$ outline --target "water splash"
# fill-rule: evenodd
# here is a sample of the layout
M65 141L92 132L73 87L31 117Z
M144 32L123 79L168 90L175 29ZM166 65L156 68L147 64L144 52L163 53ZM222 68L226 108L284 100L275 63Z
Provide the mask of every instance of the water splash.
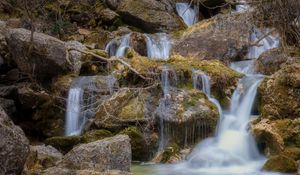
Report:
M131 33L129 34L127 34L119 38L114 39L109 42L106 47L105 50L109 55L110 57L113 56L120 57L124 57L127 49L131 47L130 44L130 39Z
M187 26L190 26L198 22L199 18L199 8L198 6L190 7L189 3L176 3L176 9L178 14L183 20Z
M112 76L108 76L104 77L105 83L108 89L99 89L97 82L97 76L82 76L75 79L72 83L68 93L67 105L66 114L65 135L69 136L74 135L80 135L88 119L94 117L96 108L98 105L97 94L108 91L111 96L114 91L114 88L116 83L116 79Z
M147 55L150 59L157 60L167 60L169 57L171 48L171 44L170 39L168 35L164 33L158 33L156 34L151 34L153 35L147 34L145 34L146 38L147 51Z

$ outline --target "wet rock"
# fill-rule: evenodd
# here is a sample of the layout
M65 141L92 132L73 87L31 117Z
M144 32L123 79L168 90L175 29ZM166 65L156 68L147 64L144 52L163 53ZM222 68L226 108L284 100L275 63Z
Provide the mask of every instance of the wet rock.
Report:
M82 144L74 148L68 153L64 157L64 161L71 165L77 169L81 170L88 169L103 172L107 170L113 170L130 171L131 157L131 149L129 141L130 141L129 137L125 135L118 135L113 137L86 144Z
M9 116L14 116L12 115L16 112L16 108L14 100L2 98L0 98L0 105L3 109L8 115Z
M81 64L80 60L82 54L76 51L71 51L69 55L70 57L66 60L66 49L69 48L84 49L84 46L77 42L68 42L66 43L50 36L40 33L34 33L33 42L31 42L31 31L24 29L11 29L6 35L6 40L13 59L17 65L20 70L31 75L41 82L49 82L53 77L70 72L78 72Z
M248 39L250 35L251 27L249 23L248 17L247 13L243 14L244 15L236 14L218 15L210 19L200 22L184 31L178 32L175 34L178 38L175 42L173 48L173 52L185 56L197 57L199 59L218 59L226 62L229 61L239 60L243 58L247 53ZM239 35L235 34L239 33Z
M164 137L167 138L169 143L176 143L178 146L183 147L197 143L200 140L210 136L214 133L219 117L217 107L209 101L205 95L201 92L197 90L172 90L168 95L168 97L160 100L160 104L155 112L155 116L159 119L156 120L163 123L164 127L163 128Z
M52 137L45 140L45 144L47 145L51 145L52 146L58 150L63 153L67 153L68 152L75 146L82 142L82 140L81 136L55 136L57 137Z
M295 161L285 156L273 156L275 157L271 157L264 165L263 169L269 171L279 172L284 173L296 173L297 171L297 166Z
M0 174L21 174L24 165L27 157L29 153L29 142L24 133L18 126L14 125L2 108L0 105L0 148L1 146L0 153L0 165L1 163L0 170Z
M174 12L170 12L166 11L165 5L159 1L151 0L142 0L138 1L132 0L123 0L115 1L107 0L106 2L112 9L116 9L116 12L122 17L124 21L129 23L137 27L140 27L147 32L162 32L178 30L183 28L184 24L180 19Z
M143 56L147 56L147 51L146 38L144 34L135 32L130 35L130 44L133 49L139 54Z
M13 85L10 86L0 85L0 97L5 98L7 98L12 99L16 97L17 93L17 86Z
M287 61L288 57L279 49L273 49L264 53L257 59L255 64L255 68L257 72L266 75L270 75L274 73L279 70L281 65Z

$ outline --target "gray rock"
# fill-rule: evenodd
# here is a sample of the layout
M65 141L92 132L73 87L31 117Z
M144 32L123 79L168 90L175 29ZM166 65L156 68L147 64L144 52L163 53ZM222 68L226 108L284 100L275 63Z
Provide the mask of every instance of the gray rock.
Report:
M3 109L8 115L8 116L12 116L16 111L16 108L14 100L2 98L0 96L0 105Z
M243 14L236 14L218 15L210 19L200 22L189 28L185 31L181 33L177 40L174 41L173 52L179 54L183 56L191 56L196 57L200 59L217 59L225 61L232 61L243 58L247 53L247 49L249 42L249 38L252 25L249 22L248 15L247 13Z
M29 142L21 128L13 124L13 122L9 119L7 115L2 108L1 106L0 109L0 149L0 174L19 174L22 172L27 156L29 152Z
M6 36L6 40L8 44L8 47L12 55L12 59L16 62L17 65L20 70L31 75L41 82L50 81L54 77L58 75L70 72L78 73L81 64L80 60L82 55L76 51L72 51L69 55L69 59L66 59L66 50L71 47L71 48L76 47L74 48L84 49L84 46L77 42L70 42L66 43L53 37L40 33L34 33L33 42L31 42L31 32L28 30L19 28L21 29L11 29L7 32Z
M74 148L68 153L64 157L64 162L79 170L89 169L92 170L99 171L103 172L107 170L113 170L130 171L131 157L131 147L129 142L130 140L127 135L118 135L113 137L86 144L82 144Z
M120 1L112 0L107 0L107 4L113 8L111 9L116 9L116 12L121 16L122 16L124 21L138 27L140 27L147 32L165 32L172 31L185 28L185 26L181 19L176 15L174 11L170 12L166 10L166 6L165 4L155 0L138 0L140 1L132 0L118 0Z
M41 172L40 174L43 175L132 175L132 173L124 171L114 170L110 170L103 172L101 172L93 170L88 169L84 170L76 170L63 168L53 167Z

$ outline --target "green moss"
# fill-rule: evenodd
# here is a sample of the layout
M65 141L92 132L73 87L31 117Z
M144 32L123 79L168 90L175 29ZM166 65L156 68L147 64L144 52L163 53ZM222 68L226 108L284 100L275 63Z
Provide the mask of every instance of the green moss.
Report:
M147 160L148 156L147 144L144 137L143 133L141 132L139 128L132 126L130 127L129 127L120 132L119 134L125 134L129 136L130 138L131 147L132 151L132 160L140 161Z
M176 156L174 157L178 157L179 151L180 150L178 146L179 145L173 144L172 144L166 148L162 154L161 163L165 163L169 161L171 157Z
M82 137L80 136L55 136L57 137L52 137L45 140L45 144L48 145L50 145L57 149L63 153L67 153L69 151L76 145L82 142Z
M109 137L112 137L113 135L110 131L106 130L91 130L93 131L89 131L82 136L82 142L87 143L93 142L99 140Z
M265 164L263 167L264 170L277 172L286 173L293 173L297 172L297 167L296 162L292 159L289 158L285 156L280 155L278 156L274 156L269 159Z
M119 114L119 117L123 119L143 119L145 114L144 109L144 103L142 99L138 99L140 98L138 97L131 99L126 106L124 106Z
M285 147L284 154L284 155L296 161L300 160L300 148L298 147L287 147L286 149Z

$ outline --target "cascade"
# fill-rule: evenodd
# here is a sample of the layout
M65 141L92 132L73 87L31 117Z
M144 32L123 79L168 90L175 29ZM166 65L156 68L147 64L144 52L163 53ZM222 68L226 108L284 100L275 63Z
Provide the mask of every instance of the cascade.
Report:
M237 1L238 5L236 5L236 12L244 12L250 9L250 7L245 0L239 0Z
M104 91L109 91L111 95L114 90L113 90L116 80L113 76L106 76L105 80L107 85L108 89L102 90L98 88L97 81L97 76L81 76L72 81L70 89L68 93L66 114L65 135L69 136L74 135L80 135L84 127L87 120L95 115L95 110L98 104L97 101L97 93Z
M190 7L190 4L188 3L176 3L176 10L178 14L183 20L187 26L190 26L198 22L199 14L199 8L198 6Z
M110 41L107 45L105 49L105 51L109 54L110 58L111 56L122 57L125 55L126 49L130 48L130 39L131 33L125 35L120 38L117 38Z
M171 44L170 39L168 35L164 33L158 33L154 34L144 34L145 38L146 38L147 56L149 59L158 60L167 60L169 57L171 48ZM122 37L111 40L107 45L105 49L109 56L124 57L127 49L131 47L130 40L131 34L127 34L123 36Z
M165 119L171 111L171 109L169 107L169 103L171 99L171 88L176 86L177 84L177 78L175 70L167 66L163 66L165 67L162 67L161 76L161 87L163 91L163 97L164 98L160 99L160 103L156 111L157 111L160 121L160 132L159 147L159 151L163 150L167 144L168 142L168 137L167 137L170 132L170 127L165 127L166 123Z
M168 35L164 33L159 33L155 34L149 35L151 34L145 34L146 38L147 52L148 57L151 59L156 60L167 60L169 57L171 48L171 44L170 39Z

